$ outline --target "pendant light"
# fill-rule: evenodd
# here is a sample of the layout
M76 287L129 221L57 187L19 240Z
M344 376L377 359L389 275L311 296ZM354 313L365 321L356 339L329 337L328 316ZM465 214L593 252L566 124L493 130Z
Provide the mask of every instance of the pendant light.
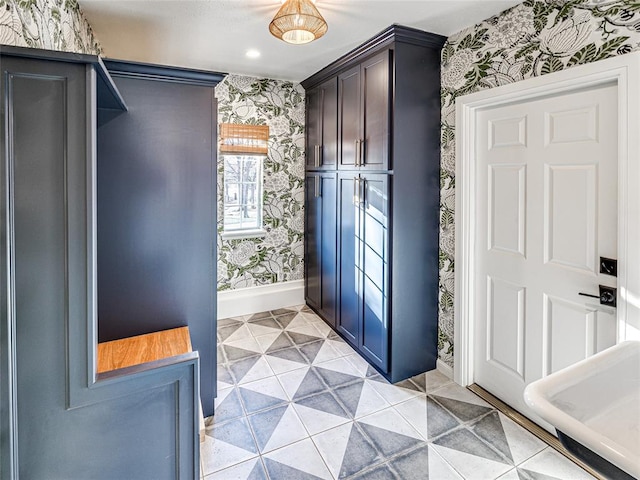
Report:
M290 44L303 44L308 43L319 38L325 34L328 28L327 23L314 5L311 0L286 0L270 23L269 28L270 32L276 37Z

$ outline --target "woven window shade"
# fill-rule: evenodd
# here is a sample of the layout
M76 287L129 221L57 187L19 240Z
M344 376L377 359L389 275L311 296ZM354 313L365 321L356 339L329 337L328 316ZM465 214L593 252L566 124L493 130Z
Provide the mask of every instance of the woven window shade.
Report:
M268 150L269 126L220 123L219 130L220 144L219 149L221 153L267 154Z

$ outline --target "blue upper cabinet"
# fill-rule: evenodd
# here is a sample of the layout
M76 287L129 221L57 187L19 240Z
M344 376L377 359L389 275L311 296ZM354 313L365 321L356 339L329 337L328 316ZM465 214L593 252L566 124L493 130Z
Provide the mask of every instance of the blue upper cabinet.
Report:
M337 142L338 124L337 110L338 104L338 84L336 78L332 78L306 92L306 166L308 170L323 170L336 168L338 146Z
M352 169L387 170L389 166L388 160L389 156L390 73L390 50L385 50L380 53L351 68L338 76L339 93L338 98L339 138L339 169Z
M438 254L439 199L440 51L446 38L395 24L302 82L311 103L319 85L337 81L337 164L332 167L337 174L336 215L324 208L322 212L327 221L337 220L336 263L336 277L319 276L307 268L307 286L332 288L325 283L334 281L337 294L336 331L389 380L395 382L434 368L437 357ZM308 245L314 245L318 233L309 222L306 231ZM332 321L313 302L308 303L332 326Z

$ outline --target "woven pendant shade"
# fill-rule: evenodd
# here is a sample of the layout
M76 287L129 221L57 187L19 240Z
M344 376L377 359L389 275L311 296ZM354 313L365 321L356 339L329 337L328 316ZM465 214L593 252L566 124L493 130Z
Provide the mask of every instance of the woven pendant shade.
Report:
M326 32L328 28L327 23L317 9L310 0L286 0L277 13L270 24L269 29L272 34L278 38L288 43L295 44L301 44L308 43L323 36Z

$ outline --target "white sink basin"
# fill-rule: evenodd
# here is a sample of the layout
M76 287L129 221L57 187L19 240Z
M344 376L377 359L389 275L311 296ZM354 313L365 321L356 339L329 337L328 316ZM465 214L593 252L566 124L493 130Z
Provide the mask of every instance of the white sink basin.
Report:
M628 341L616 345L578 363L554 373L527 386L524 393L525 400L535 413L554 426L558 431L584 446L603 459L633 477L640 478L640 341ZM598 459L581 458L598 469ZM560 433L560 438L568 449L572 450Z

